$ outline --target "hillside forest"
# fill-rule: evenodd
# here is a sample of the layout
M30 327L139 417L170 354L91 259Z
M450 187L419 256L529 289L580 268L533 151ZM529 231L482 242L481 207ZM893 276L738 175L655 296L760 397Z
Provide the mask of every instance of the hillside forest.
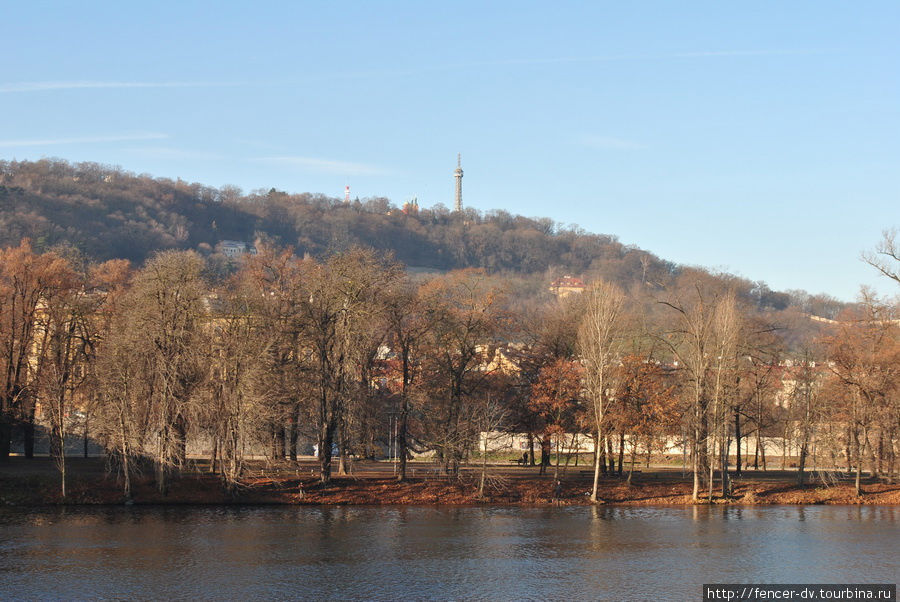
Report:
M126 259L136 266L160 250L196 250L224 275L229 268L219 249L222 241L263 242L272 246L291 247L298 256L323 257L359 246L389 254L412 271L438 272L466 268L482 268L493 274L506 274L519 285L518 294L534 295L544 293L548 282L569 273L589 281L600 278L627 289L637 282L661 289L671 285L682 271L691 268L670 263L646 251L620 243L615 236L588 233L576 226L565 226L547 218L528 218L500 210L484 214L472 209L454 213L442 205L412 210L395 207L387 198L356 199L347 204L340 199L319 194L291 194L273 189L247 192L233 186L215 187L130 173L111 166L49 159L32 162L0 161L0 246L14 246L27 237L39 252L65 244L92 260ZM781 311L789 308L831 319L846 305L831 297L798 291L774 292L764 283L718 274L761 309Z

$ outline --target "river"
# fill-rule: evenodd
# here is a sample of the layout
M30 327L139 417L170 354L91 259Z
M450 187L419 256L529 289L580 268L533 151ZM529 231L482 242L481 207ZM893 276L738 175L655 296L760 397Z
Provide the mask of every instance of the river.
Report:
M699 599L702 583L768 582L773 583L895 583L900 572L900 508L831 506L727 507L575 507L565 508L449 507L254 507L97 507L0 510L0 599L278 599L292 598L343 599L565 599Z

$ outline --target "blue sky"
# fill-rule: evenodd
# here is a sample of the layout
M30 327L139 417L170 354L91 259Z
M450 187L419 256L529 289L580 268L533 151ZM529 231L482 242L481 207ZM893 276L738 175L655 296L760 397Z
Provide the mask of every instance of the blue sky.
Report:
M0 158L58 158L114 164L135 172L221 185L341 195L347 183L355 196L386 196L398 204L416 194L421 205L452 204L456 152L463 154L465 204L482 210L501 209L613 235L673 261L728 270L778 289L801 288L852 300L863 283L892 295L897 289L859 261L859 253L874 246L884 228L900 226L900 4L893 2L813 2L378 3L22 2L6 5L0 28Z

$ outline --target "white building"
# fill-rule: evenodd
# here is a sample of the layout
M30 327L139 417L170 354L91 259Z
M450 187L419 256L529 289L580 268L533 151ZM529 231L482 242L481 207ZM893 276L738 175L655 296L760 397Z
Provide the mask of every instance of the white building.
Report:
M232 258L238 257L246 253L256 255L256 248L242 241L228 240L222 240L217 246L218 250L227 257Z

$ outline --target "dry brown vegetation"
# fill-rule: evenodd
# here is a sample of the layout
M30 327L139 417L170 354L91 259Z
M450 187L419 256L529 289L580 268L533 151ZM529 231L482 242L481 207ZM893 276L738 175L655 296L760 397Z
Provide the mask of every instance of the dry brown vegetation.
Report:
M292 504L315 505L476 505L551 506L589 505L592 482L590 475L569 477L563 483L561 499L556 500L552 478L536 475L536 469L494 468L504 478L486 486L484 496L478 496L478 479L475 473L464 473L461 478L413 477L402 483L369 467L354 477L335 477L327 484L321 484L310 464L274 470L258 466L253 475L241 479L238 487L226 490L216 475L193 473L173 482L167 495L160 494L151 475L136 477L132 484L133 504ZM0 469L0 505L121 504L125 502L119 480L104 473L104 466L98 459L74 461L68 496L61 499L51 462L44 460L27 462L19 459ZM828 487L818 484L797 485L793 475L782 473L753 474L735 483L733 495L727 499L715 496L712 503L746 505L813 504L900 504L900 484L888 484L871 480L863 484L864 495L857 496L852 481ZM630 485L622 479L606 478L599 482L599 503L619 505L691 505L692 481L669 470L643 474Z

